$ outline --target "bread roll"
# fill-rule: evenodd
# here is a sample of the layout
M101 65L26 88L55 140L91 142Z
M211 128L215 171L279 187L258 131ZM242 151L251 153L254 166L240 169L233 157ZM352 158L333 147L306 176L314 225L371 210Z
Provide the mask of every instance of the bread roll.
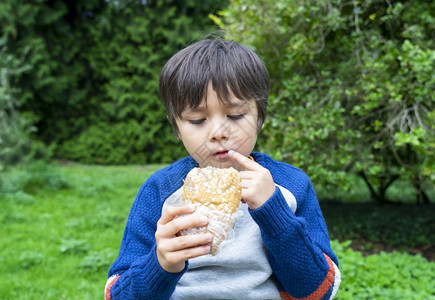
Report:
M199 228L193 228L180 232L182 235L198 233L207 231L215 235L210 245L211 249L210 254L215 255L223 241L227 238L231 231L237 218L236 215L241 199L241 179L238 171L233 168L229 168L223 169L211 167L206 168L194 168L188 173L183 186L182 193L182 198L185 203L193 203L196 207L196 212L207 216L209 221L207 226Z

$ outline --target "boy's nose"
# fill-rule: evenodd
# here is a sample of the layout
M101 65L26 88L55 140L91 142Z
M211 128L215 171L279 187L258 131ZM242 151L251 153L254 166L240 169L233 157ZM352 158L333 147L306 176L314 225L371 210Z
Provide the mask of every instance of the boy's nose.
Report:
M230 129L228 125L229 125L227 121L225 120L215 120L211 129L210 139L213 140L217 140L228 139L230 133Z

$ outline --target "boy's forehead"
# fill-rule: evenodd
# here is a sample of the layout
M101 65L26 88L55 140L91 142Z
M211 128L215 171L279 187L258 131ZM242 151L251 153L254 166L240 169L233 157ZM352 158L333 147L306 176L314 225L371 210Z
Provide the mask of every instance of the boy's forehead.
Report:
M249 107L256 101L252 100L241 100L237 98L234 98L228 101L219 100L219 104L225 107L226 108L234 108ZM188 104L183 111L186 112L198 112L206 110L208 108L207 101L206 99L203 99L200 104L194 107L192 105Z

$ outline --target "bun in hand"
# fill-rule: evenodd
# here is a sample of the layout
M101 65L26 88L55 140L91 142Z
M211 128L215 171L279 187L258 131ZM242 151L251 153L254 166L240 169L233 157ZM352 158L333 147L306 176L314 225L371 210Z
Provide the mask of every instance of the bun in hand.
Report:
M187 175L182 190L182 198L185 203L190 203L196 206L196 212L205 215L209 221L207 226L180 231L182 235L199 233L208 231L214 235L211 245L211 249L210 254L215 255L223 241L227 238L234 226L236 219L236 215L241 199L241 179L238 171L233 168L227 168L223 169L211 167L204 168L193 168Z

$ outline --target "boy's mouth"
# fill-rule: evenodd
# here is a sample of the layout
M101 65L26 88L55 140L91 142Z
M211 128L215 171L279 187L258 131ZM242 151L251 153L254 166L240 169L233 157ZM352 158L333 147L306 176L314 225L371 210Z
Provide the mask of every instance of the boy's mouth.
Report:
M228 150L220 150L216 152L215 152L213 156L216 158L227 158L229 157L228 152Z

